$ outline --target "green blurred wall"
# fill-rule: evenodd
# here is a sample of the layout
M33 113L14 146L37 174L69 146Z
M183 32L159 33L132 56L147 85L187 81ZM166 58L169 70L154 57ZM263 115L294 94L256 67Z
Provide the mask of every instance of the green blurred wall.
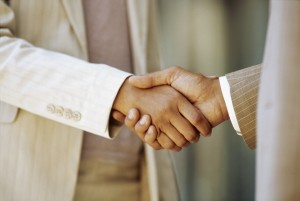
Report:
M249 66L260 63L262 59L268 16L268 0L158 0L161 50L164 66L180 65L190 70L208 75L220 75ZM237 135L228 121L214 129L212 136L208 138L201 138L199 143L191 146L179 153L174 154L181 194L183 201L254 201L255 167L255 151L250 151L244 143L241 137Z

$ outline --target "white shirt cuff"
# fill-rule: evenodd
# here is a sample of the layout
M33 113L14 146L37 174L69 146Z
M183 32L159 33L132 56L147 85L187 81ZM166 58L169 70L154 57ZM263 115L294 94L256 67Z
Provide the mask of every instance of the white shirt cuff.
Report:
M225 102L228 112L231 122L238 135L242 135L237 119L235 113L232 101L230 90L230 86L226 77L227 76L223 76L219 78L219 82L220 82L221 89Z

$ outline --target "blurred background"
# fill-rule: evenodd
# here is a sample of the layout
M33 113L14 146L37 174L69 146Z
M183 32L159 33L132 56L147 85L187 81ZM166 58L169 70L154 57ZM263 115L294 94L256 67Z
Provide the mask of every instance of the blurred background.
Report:
M268 0L263 0L157 0L159 15L161 53L164 66L180 65L194 72L200 72L206 75L221 75L262 62L268 18ZM255 192L255 152L248 149L244 143L242 138L236 134L229 120L214 129L211 138L201 138L199 143L191 146L179 153L174 154L182 201L253 201Z

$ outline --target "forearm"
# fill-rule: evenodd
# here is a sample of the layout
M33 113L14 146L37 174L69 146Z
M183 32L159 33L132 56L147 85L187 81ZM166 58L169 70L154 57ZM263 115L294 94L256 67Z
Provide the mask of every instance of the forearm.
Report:
M0 100L36 114L80 129L89 131L109 138L108 127L109 116L113 102L118 91L123 82L129 74L115 69L105 65L100 65L90 64L84 61L62 54L44 50L33 46L21 39L6 37L0 37ZM81 114L79 119L64 117L66 111ZM63 116L60 111L47 111L48 106L63 109Z
M231 120L233 124L237 124L240 129L240 132L248 146L253 149L256 143L256 114L258 90L260 79L261 65L257 65L252 67L246 68L226 75L226 78L229 84L230 88L230 94L226 96L231 98L232 105L227 103L227 107L234 107L230 110L231 112ZM228 93L224 89L222 93ZM235 117L236 119L237 122L235 122Z

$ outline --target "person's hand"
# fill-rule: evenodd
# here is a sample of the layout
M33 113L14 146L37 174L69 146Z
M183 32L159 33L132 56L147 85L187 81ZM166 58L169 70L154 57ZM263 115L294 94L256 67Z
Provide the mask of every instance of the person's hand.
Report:
M112 120L118 124L120 124L120 125L125 123L128 128L134 133L135 133L145 142L150 145L157 150L161 149L163 147L158 143L160 143L162 138L158 136L157 130L155 126L151 124L152 122L151 118L150 116L146 114L141 117L140 114L139 110L135 108L131 108L128 112L127 116L116 110L112 110ZM200 136L199 134L195 140L193 140L193 143L195 143L199 140ZM179 146L176 150L176 152L180 150ZM186 146L190 143L188 143L184 146Z
M158 136L158 134L157 130L154 125L151 125L152 121L151 117L150 116L146 114L147 115L140 116L139 110L135 108L128 110L128 114L124 121L125 121L126 126L133 132L138 134L147 144L154 144L163 145L164 141L164 136ZM193 143L196 143L199 139L200 135L196 135L198 136L193 140ZM186 146L190 143L188 142L183 146ZM177 150L174 151L179 151L181 148ZM161 134L164 135L166 134Z
M182 94L192 103L200 110L213 127L228 119L229 119L228 113L223 97L220 87L219 81L217 77L207 77L203 75L190 72L180 67L172 67L165 70L142 76L133 76L129 78L129 83L139 88L144 89L164 85L169 85L171 86Z
M133 86L126 80L122 86L117 96L112 108L126 115L130 108L137 108L141 113L141 115L149 114L151 117L151 122L155 127L157 133L160 133L159 141L149 145L156 149L160 149L161 147L175 151L178 151L188 143L193 142L199 138L198 131L206 135L211 132L211 127L209 123L198 109L191 104L187 99L174 89L168 86L162 86L149 89L140 89ZM139 135L140 139L144 139L144 135Z
M161 137L159 137L156 129L154 125L151 124L152 121L150 116L146 114L141 117L140 114L139 110L135 108L133 108L128 111L127 117L118 111L114 110L112 112L112 118L120 124L124 124L125 123L128 128L134 133L135 133L148 144L156 148L154 149L158 150L162 148L160 144L159 144L161 141ZM195 143L199 140L200 136L199 134L198 137L192 142ZM190 143L188 143L184 146L186 146Z

